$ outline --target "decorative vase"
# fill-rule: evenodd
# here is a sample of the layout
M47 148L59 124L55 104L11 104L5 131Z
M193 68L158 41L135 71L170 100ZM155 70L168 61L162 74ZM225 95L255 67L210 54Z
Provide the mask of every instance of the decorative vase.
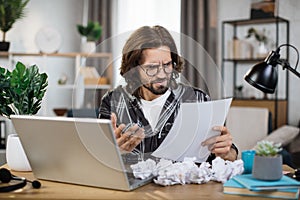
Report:
M6 156L7 165L8 165L10 169L17 171L32 171L31 167L28 160L21 143L18 135L16 134L9 134L7 139Z
M259 42L258 48L257 51L257 57L259 58L266 57L268 53L268 50L265 43L263 42Z
M96 51L96 43L93 41L86 41L88 42L83 42L81 45L81 52L86 53L92 53Z
M278 180L282 178L282 157L281 155L273 156L274 157L268 156L261 156L255 155L254 160L254 162L252 170L252 176L257 179L264 180L273 181Z

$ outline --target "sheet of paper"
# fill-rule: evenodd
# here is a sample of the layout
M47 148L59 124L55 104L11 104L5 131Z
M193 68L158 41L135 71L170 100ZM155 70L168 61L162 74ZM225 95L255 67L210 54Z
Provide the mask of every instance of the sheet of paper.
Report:
M197 103L183 103L179 111L172 128L167 136L160 146L152 154L153 156L161 158L170 159L176 161L182 161L186 157L195 157L197 162L204 162L208 157L210 153L208 146L202 146L201 143L207 139L215 136L220 135L220 132L212 130L212 127L217 125L219 126L223 126L232 100L233 99L229 98L227 99L217 100L213 101Z

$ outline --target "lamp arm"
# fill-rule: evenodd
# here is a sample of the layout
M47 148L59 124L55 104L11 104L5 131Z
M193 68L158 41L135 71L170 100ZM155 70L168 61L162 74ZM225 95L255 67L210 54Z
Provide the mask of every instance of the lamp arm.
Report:
M299 60L299 52L296 47L290 44L283 44L279 46L276 50L275 54L279 56L278 59L279 59L280 55L279 54L280 48L284 46L290 47L294 49L297 55L297 59L294 70L297 70L297 68ZM289 63L288 64L288 66L290 66ZM288 62L287 60L285 61ZM281 61L277 61L279 62Z
M295 74L298 78L300 78L300 74L296 69L292 68L287 60L283 59L280 59L276 62L278 62L278 64L282 65L284 71L284 69L286 69L290 71Z

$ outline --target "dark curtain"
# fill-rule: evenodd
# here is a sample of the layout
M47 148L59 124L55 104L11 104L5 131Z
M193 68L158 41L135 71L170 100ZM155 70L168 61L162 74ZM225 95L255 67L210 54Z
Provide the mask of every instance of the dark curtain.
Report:
M216 64L217 52L217 0L181 0L181 54L185 61L186 62L184 70L181 77L183 82L199 88L206 92L214 99L219 99L219 83L221 80L221 76L219 72L219 69Z
M89 0L88 14L88 18L89 20L98 21L99 23L102 27L102 34L99 42L101 42L111 37L112 35L112 1L110 0ZM110 43L104 44L106 45L101 45L101 49L97 49L97 51L111 52L111 45Z
M96 52L103 52L107 53L112 52L112 47L111 40L109 39L112 35L112 14L113 16L112 1L110 0L88 0L88 20L98 21L102 28L102 33L100 38L97 44ZM109 73L111 77L112 75L112 68L108 69L108 64L107 60L89 57L86 61L86 66L100 66L96 68L101 76L108 76ZM101 99L106 90L99 89L95 90L86 91L85 95L85 99L91 99L91 95L94 100L93 102L90 102L90 106L96 108L100 105ZM112 77L110 78L110 82L112 82Z
M88 20L98 21L99 23L102 27L102 34L97 44L96 52L108 52L106 53L112 52L112 45L110 37L112 36L112 1L110 0L89 0L88 15ZM99 59L91 59L89 60L93 60L94 64L107 65L107 61ZM106 72L104 71L99 71L100 74L104 74Z

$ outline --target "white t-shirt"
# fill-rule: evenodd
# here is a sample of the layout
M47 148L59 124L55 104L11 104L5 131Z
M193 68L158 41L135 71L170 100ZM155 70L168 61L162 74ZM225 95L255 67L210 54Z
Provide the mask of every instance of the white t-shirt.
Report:
M141 100L142 109L146 118L149 122L152 129L154 129L158 121L162 108L171 92L168 90L161 96L151 101L149 101L142 99Z

